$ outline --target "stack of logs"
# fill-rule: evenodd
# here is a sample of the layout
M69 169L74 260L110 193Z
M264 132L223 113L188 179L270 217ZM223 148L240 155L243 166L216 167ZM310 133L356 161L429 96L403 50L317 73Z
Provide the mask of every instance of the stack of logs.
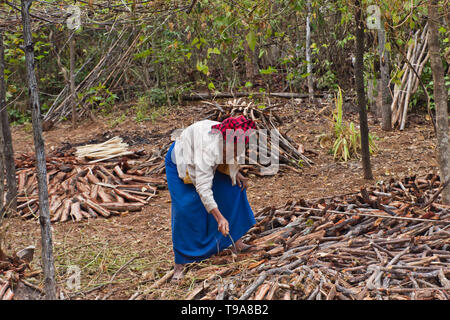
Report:
M14 283L16 283L22 278L26 277L25 270L29 267L27 262L19 258L15 255L11 257L5 255L0 247L0 300L12 300L14 296Z
M47 158L47 179L50 211L52 223L58 221L63 222L71 220L80 221L87 218L106 217L132 211L139 211L156 193L158 188L164 188L166 184L165 179L161 177L148 177L143 170L131 169L127 161L122 159L114 161L91 164L69 155L59 156L50 154ZM36 218L39 214L38 189L34 155L23 154L17 161L18 195L18 214L25 219Z
M236 256L230 249L211 259L222 261L218 272L199 284L186 298L193 299L305 299L309 300L414 299L437 299L448 300L450 296L450 207L438 203L441 185L437 176L430 175L422 179L412 177L399 181L392 181L356 192L352 195L324 198L317 201L291 201L280 207L266 207L255 214L257 223L243 239L254 246L254 251L241 253ZM203 273L202 269L191 272Z
M173 142L174 141L169 141L171 142L164 143L153 152L151 156L149 156L147 160L142 161L134 166L132 168L144 173L146 175L160 175L165 173L165 157L169 149Z

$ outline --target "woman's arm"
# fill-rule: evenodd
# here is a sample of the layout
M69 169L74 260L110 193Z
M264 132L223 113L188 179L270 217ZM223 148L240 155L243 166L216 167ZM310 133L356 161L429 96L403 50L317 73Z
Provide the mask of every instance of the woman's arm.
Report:
M226 220L218 209L219 208L213 208L210 213L213 215L216 220L218 224L218 230L225 236L227 236L229 233L229 224L227 220Z
M217 204L214 199L212 189L212 181L214 176L214 172L212 167L205 167L197 165L191 167L190 176L192 172L192 180L198 194L207 212L213 215L218 224L218 230L225 236L227 236L229 232L229 225L227 220L223 216L219 210Z
M239 171L236 175L236 182L239 187L240 187L242 191L248 187L248 178L244 177Z

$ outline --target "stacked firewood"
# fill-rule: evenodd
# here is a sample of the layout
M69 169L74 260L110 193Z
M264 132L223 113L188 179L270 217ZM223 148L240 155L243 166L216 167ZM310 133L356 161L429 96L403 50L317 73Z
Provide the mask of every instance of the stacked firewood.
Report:
M26 258L24 259L20 258L16 254L12 256L5 255L0 247L0 300L12 300L14 296L14 284L21 280L27 276L25 273L26 269L29 269L29 262Z
M173 141L168 141L170 142L164 143L153 152L147 159L136 164L133 168L142 172L146 175L160 175L165 173L165 157Z
M207 108L203 114L203 118L218 121L222 121L231 116L235 117L242 115L256 122L257 130L257 134L263 134L260 129L265 129L267 133L267 149L262 151L269 155L274 151L277 156L281 169L286 168L290 169L296 172L301 172L297 170L304 167L311 167L314 163L311 159L306 156L307 151L300 147L285 133L281 133L279 128L283 123L282 119L276 114L275 109L281 105L275 104L267 106L259 106L241 99L228 100L225 104L220 104L216 102L202 101ZM262 164L258 163L245 166L246 170L253 174L260 175ZM272 136L279 140L278 147L271 143ZM247 157L246 163L251 163ZM311 154L316 155L313 151Z
M280 207L266 207L255 214L257 223L243 239L254 246L254 251L234 254L232 250L226 250L211 260L222 261L214 266L217 272L202 282L188 295L188 299L306 299L311 300L412 299L436 299L449 300L450 293L450 206L437 203L442 186L437 176L431 175L422 179L414 177L379 184L370 188L363 188L352 195L325 198L313 201L291 201ZM201 274L202 269L190 272Z
M409 61L404 63L402 71L401 83L395 85L393 100L391 107L392 113L392 125L394 126L398 125L399 129L404 130L405 126L409 104L411 98L417 90L419 86L419 78L423 70L426 63L429 59L429 53L427 49L428 35L428 24L426 24L423 30L417 30L412 39L408 44L408 49L406 59Z
M132 211L139 211L156 193L158 188L164 188L166 184L164 177L148 177L143 170L132 168L127 159L118 158L114 161L90 163L85 160L81 160L69 155L60 156L51 154L47 159L47 178L50 214L52 223L58 221L63 222L71 220L80 221L87 218L106 217ZM39 214L39 208L38 189L34 155L30 154L25 154L17 159L18 199L18 214L25 219L36 218Z

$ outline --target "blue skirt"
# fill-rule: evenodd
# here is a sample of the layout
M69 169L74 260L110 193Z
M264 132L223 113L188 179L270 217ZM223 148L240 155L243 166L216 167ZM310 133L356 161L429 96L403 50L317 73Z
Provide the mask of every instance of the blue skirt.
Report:
M193 184L186 184L179 178L176 165L171 159L171 155L175 142L170 148L165 158L165 164L168 187L171 198L171 222L173 246L176 264L182 264L201 261L229 247L232 243L229 236L225 237L218 231L218 225L213 215L207 212ZM246 189L242 191L237 185L233 186L229 176L216 171L213 181L212 191L219 210L229 223L230 235L234 242L240 239L256 222L247 198Z

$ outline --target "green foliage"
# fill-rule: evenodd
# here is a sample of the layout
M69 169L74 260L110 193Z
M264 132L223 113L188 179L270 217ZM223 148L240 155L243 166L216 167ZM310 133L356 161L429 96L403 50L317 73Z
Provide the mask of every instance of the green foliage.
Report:
M435 111L434 92L434 84L432 72L429 60L425 65L422 72L421 76L421 80L425 87L430 98L430 109ZM419 85L417 90L411 98L410 102L412 107L424 111L426 108L427 103L426 96L421 85ZM448 91L448 95L450 98L450 74L446 73L444 77L445 85ZM445 63L447 68L447 63Z
M164 105L167 104L167 95L165 91L159 88L153 88L149 91L148 98L148 104L154 106L159 107Z
M112 128L116 127L116 126L121 124L126 120L127 116L127 114L126 113L122 113L120 116L116 116L112 118L109 122L109 127Z
M133 107L135 114L135 121L138 123L148 121L154 121L164 116L168 113L168 108L166 105L167 101L167 97L165 91L161 89L157 88L153 88L152 90L140 97L138 99L136 106Z
M96 86L91 88L84 93L79 93L78 96L79 100L85 98L85 102L94 110L98 110L104 115L108 115L112 110L113 104L117 98L118 98L116 94L112 93L104 84L100 83Z
M345 162L354 157L358 157L361 150L361 140L360 131L356 129L354 123L347 124L343 118L343 98L341 89L339 87L337 97L335 97L335 102L336 108L332 115L333 130L332 141L334 141L330 150L335 160ZM377 151L377 147L374 140L374 136L369 133L369 149L371 154ZM328 136L324 135L323 134L322 140Z
M275 73L279 72L274 68L271 66L270 66L266 69L261 69L259 70L260 74L265 75L270 75L274 73Z
M23 111L13 108L8 108L8 115L12 125L20 125L31 121L31 113L29 110Z
M176 102L177 97L192 90L201 91L229 91L266 88L302 92L306 87L308 74L305 58L305 22L307 13L305 0L280 0L276 1L244 0L236 2L213 0L199 0L189 14L184 10L173 10L186 5L186 1L144 1L138 5L148 7L148 12L141 10L137 16L130 15L130 28L125 30L125 38L139 34L135 50L118 84L109 78L99 79L102 85L80 94L90 107L108 113L117 100L137 98L151 88L149 104L159 107ZM334 1L312 0L311 26L312 30L312 54L313 76L317 90L336 91L339 85L346 90L352 88L353 70L350 56L354 49L354 6L343 0ZM67 69L69 64L66 25L41 24L33 33L39 89L46 94L41 96L43 109L53 104L54 100L66 83L61 66ZM394 83L401 79L401 59L396 44L403 48L410 40L411 31L423 27L427 12L423 0L401 1L372 0L361 1L364 10L370 3L381 7L382 21L393 27L388 30L386 49L391 52L393 58L392 79ZM77 84L88 75L117 39L121 28L112 28L105 33L103 27L109 24L85 24L76 34L76 58ZM11 101L26 90L26 85L22 33L18 27L16 32L5 32L5 51L7 87L7 101ZM376 32L366 29L365 79L375 78L378 58ZM77 2L84 14L89 10L90 21L105 21L116 13L107 8L91 7L88 2ZM448 57L448 30L442 25L440 31L444 55ZM132 8L133 1L111 1L112 6L123 9L123 16L126 16L125 2ZM246 63L252 63L257 73L253 79L246 79ZM424 69L424 81L431 94L432 84L429 69ZM420 86L412 103L418 105L424 101ZM26 118L26 113L15 110L10 112L15 119ZM36 13L45 2L41 1L32 6ZM136 89L131 94L123 87ZM176 12L176 14L161 14L161 12ZM109 88L113 83L115 92Z

